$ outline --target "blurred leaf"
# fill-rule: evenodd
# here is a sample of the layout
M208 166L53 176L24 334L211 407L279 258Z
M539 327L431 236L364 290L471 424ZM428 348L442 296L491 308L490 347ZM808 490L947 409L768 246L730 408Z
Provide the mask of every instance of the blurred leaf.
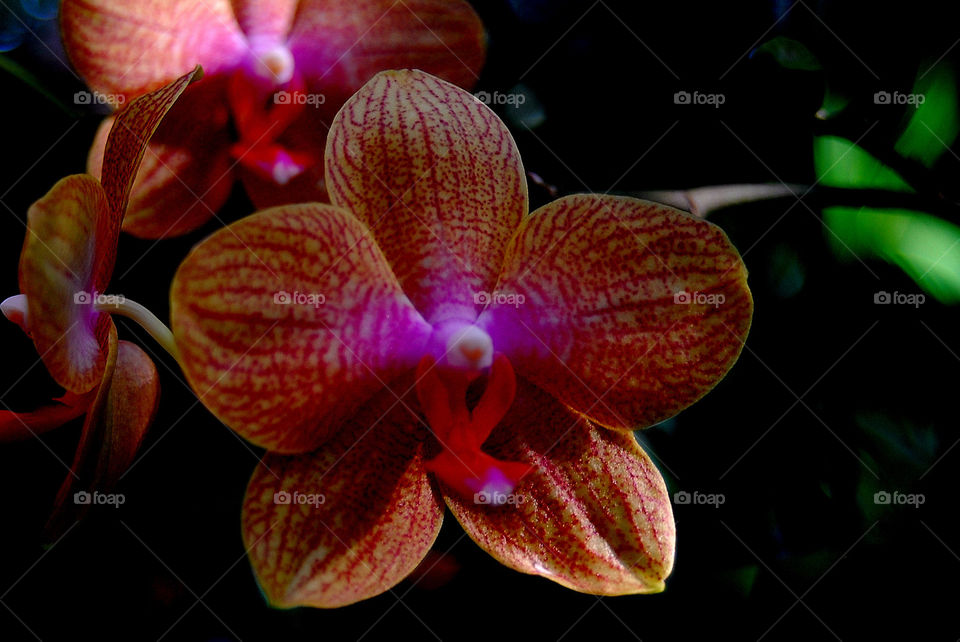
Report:
M895 150L905 157L919 162L927 167L932 167L937 160L952 144L960 130L960 118L958 108L956 78L952 68L944 63L936 66L929 72L918 80L914 87L914 95L923 97L923 101L915 108L906 128L895 144Z
M926 213L902 209L842 207L834 206L823 209L823 219L830 232L830 241L840 258L851 258L851 253L862 258L877 257L899 266L925 291L943 303L960 303L960 227ZM814 140L814 164L819 183L831 187L914 191L895 171L849 140L833 136L821 136Z
M836 136L819 136L814 139L814 162L816 175L819 183L828 187L864 189L884 189L905 192L914 191L897 173L868 152L847 139Z
M771 55L779 65L787 69L814 71L820 70L822 66L816 56L804 45L798 41L782 36L777 36L757 48L752 52L751 57L758 53L765 53Z
M830 207L823 210L824 221L833 233L834 248L841 255L850 251L863 258L872 255L899 266L926 292L944 303L960 303L960 227L923 212L897 209Z

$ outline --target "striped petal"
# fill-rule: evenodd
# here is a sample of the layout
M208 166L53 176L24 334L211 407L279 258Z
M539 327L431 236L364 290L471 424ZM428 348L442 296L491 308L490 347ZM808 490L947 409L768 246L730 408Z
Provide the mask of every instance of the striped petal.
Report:
M385 392L372 402L333 439L317 452L290 457L268 454L255 471L247 489L242 516L244 542L261 588L272 605L284 608L298 606L335 607L350 604L384 592L406 577L427 554L440 529L443 513L442 504L424 468L423 434L414 429L419 420L391 394Z
M289 46L299 70L312 90L323 93L331 104L341 104L378 72L389 69L419 69L464 87L473 87L484 61L485 49L483 25L471 6L462 0L406 0L402 3L391 0L302 0L289 37Z
M479 309L474 297L493 288L509 239L527 210L527 188L520 157L509 131L491 110L461 89L422 72L409 70L381 72L346 103L331 127L326 150L327 189L332 203L350 209L371 228L405 291L431 324L451 318L474 320Z
M251 441L270 450L289 453L312 451L365 401L401 373L414 368L432 331L411 305L365 226L348 212L333 206L315 203L280 207L260 212L222 229L197 246L180 266L171 288L171 320L185 374L199 397L217 417Z
M605 426L626 429L645 427L669 417L696 401L720 381L739 356L752 320L752 298L746 283L747 272L738 253L720 228L672 208L627 197L575 195L547 204L525 219L511 244L498 285L478 323L492 336L496 349L508 355L517 372L589 418Z
M227 199L234 181L233 162L229 152L230 142L227 127L229 115L226 106L216 102L212 84L199 83L185 92L178 103L166 116L151 139L140 165L132 187L122 230L140 238L164 238L188 233L208 221ZM88 159L87 172L100 177L105 143L115 119L112 115L102 123L93 142ZM196 108L204 103L210 106L200 110Z
M513 407L485 446L497 458L528 462L534 467L511 495L498 498L496 494L472 501L457 494L445 494L446 503L469 535L490 554L504 564L523 573L539 575L573 589L602 596L660 592L674 562L675 528L668 493L659 472L631 435L605 430L578 416L529 383L522 383Z
M96 309L98 297L106 288L112 275L121 223L129 192L147 143L162 118L199 71L195 70L170 84L134 100L118 115L105 144L102 184L89 175L74 175L62 179L42 198L32 205L28 212L28 229L20 259L19 280L20 290L26 297L30 331L41 358L58 384L75 393L85 393L99 383L106 360L105 345L113 321Z
M109 359L96 398L87 415L71 470L62 484L57 496L52 514L45 528L47 540L55 540L86 513L92 503L77 502L76 493L109 493L132 463L155 414L159 397L159 379L154 363L138 346L125 341L117 341L115 329L111 334Z
M142 0L134 3L112 0L63 0L60 11L61 29L66 50L74 66L92 89L106 94L123 95L127 103L134 97L157 88L186 73L200 63L211 76L232 68L248 55L248 45L235 19L229 0Z

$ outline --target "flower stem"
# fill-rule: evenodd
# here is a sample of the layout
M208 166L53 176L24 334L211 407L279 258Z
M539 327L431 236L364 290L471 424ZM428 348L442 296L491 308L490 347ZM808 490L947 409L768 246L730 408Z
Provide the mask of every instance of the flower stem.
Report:
M148 332L166 352L179 362L179 354L172 331L149 310L141 304L124 297L115 302L94 304L96 310L126 317L136 322Z

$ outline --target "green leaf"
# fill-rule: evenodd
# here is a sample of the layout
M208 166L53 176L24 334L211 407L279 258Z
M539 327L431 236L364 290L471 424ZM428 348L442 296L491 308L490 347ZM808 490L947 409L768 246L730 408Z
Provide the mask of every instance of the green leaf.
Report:
M902 268L923 290L943 303L960 303L960 227L924 212L899 209L828 207L823 210L824 221L831 232L831 240L835 250L842 257L852 252L861 258L872 256L881 258Z
M957 84L954 71L945 63L941 63L919 78L914 87L914 95L918 103L912 114L905 130L895 144L895 150L903 156L919 162L929 168L949 149L960 131L960 117L958 113Z
M899 266L926 292L944 303L960 303L960 227L924 212L903 209L834 206L823 209L823 218L831 245L840 258L879 258ZM895 171L849 140L834 136L820 136L814 140L814 161L816 174L820 183L830 187L861 189L883 189L900 192L914 191Z
M897 173L868 152L848 139L836 136L819 136L814 139L814 164L818 183L828 187L863 189L884 189L903 192L911 192L915 191Z

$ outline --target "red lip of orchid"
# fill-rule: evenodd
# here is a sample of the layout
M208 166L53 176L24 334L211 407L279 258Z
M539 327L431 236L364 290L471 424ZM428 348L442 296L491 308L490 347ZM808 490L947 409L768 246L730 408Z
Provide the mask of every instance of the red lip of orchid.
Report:
M31 412L0 411L0 441L28 438L57 427L74 418L86 415L74 462L59 491L45 534L51 539L59 535L84 513L88 505L69 501L74 492L108 489L130 465L156 410L159 393L158 375L152 360L137 345L119 340L110 313L140 315L137 304L104 294L112 275L121 223L134 177L150 136L190 82L200 75L200 68L134 101L118 114L106 145L102 183L88 175L66 176L29 209L26 237L20 259L19 282L21 293L3 301L0 310L32 338L40 356L55 381L67 391L54 404Z
M115 0L63 0L61 22L66 50L79 73L95 91L128 99L172 80L198 63L205 68L205 81L190 89L154 137L136 182L123 230L140 237L157 238L187 233L210 219L226 200L235 179L240 179L258 207L326 199L323 164L324 133L340 105L378 70L414 66L468 88L475 82L485 55L483 28L473 9L463 0L264 0L173 0L138 2ZM105 120L89 153L88 172L99 176L103 147L113 119Z
M208 408L235 431L270 451L251 478L244 505L243 532L255 573L274 606L341 606L376 595L402 580L424 557L440 529L443 501L476 542L507 566L586 592L606 595L657 592L672 568L675 529L664 481L629 431L673 415L708 392L736 361L750 325L752 302L742 261L720 228L671 208L635 199L597 195L569 195L528 214L525 173L511 135L491 110L455 86L418 70L381 72L344 104L327 138L325 165L331 204L290 205L259 212L215 234L194 248L176 275L171 291L171 321L185 375ZM711 293L722 306L676 298L680 292Z

